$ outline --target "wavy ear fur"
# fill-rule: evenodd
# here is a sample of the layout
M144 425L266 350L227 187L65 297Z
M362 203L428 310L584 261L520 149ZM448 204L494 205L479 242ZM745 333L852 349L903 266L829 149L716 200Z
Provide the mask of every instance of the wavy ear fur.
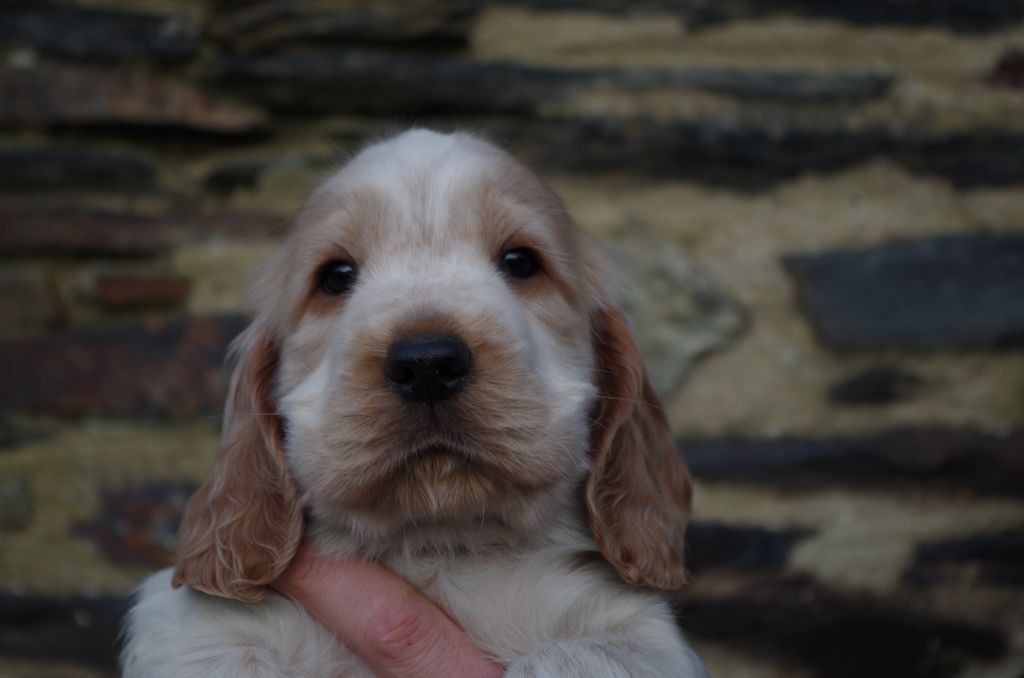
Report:
M211 475L189 501L179 532L178 552L173 579L173 586L187 585L208 594L250 602L261 600L265 586L277 578L291 560L302 538L304 521L297 488L286 466L283 453L283 431L273 398L273 383L278 361L278 350L256 325L249 327L234 343L232 350L237 359L226 404L220 451Z
M684 535L692 495L690 475L671 439L662 408L652 389L625 319L618 309L606 307L597 310L594 317L594 327L599 395L592 437L593 468L585 486L585 502L590 526L601 552L623 579L632 584L671 590L679 589L688 581L683 560Z

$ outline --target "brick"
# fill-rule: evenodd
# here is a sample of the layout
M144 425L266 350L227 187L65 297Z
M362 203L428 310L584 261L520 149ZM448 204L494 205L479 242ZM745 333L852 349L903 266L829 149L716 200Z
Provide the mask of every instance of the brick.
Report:
M57 289L47 277L31 271L9 270L0 273L0 330L5 332L30 330L57 325L62 321L65 311L64 304Z
M94 279L93 295L98 304L110 310L123 310L150 307L162 307L179 305L187 299L190 288L189 280L183 276L169 272L128 272L116 273L99 273Z
M935 618L865 595L851 596L830 592L806 578L764 577L733 595L713 596L689 593L678 614L683 627L694 637L757 653L808 671L812 675L833 678L861 678L865 676L897 676L929 678L952 678L959 675L969 660L993 660L1007 651L1007 638L1001 630L942 618Z
M411 55L368 49L308 49L279 55L224 55L213 64L210 77L224 86L278 109L305 112L344 111L385 113L487 112L510 113L536 112L543 105L592 87L617 87L627 91L674 88L701 89L741 98L793 101L849 101L881 97L891 85L891 74L875 72L841 72L825 74L795 70L767 71L704 67L575 70L472 61L447 55Z
M251 106L229 103L216 99L187 84L147 78L124 71L118 72L89 67L76 67L41 64L27 67L11 66L0 68L0 124L11 125L109 126L113 125L163 129L181 129L228 135L252 134L266 131L267 119L261 111Z
M397 113L414 110L420 113L439 111L524 113L532 111L539 102L562 98L591 80L592 76L563 70L498 63L484 64L446 56L404 56L371 49L322 49L267 56L223 55L213 63L209 76L222 86L277 109L304 112L348 111L366 113Z
M1024 234L979 234L939 237L893 243L867 249L830 251L821 254L786 256L785 267L794 276L802 304L822 344L840 350L904 349L909 350L985 349L1024 346Z
M701 0L643 0L629 4L632 11L665 13L669 16L682 18L691 30L717 27L727 21L788 16L831 19L864 26L933 26L966 33L999 30L1024 20L1024 3L1019 0L832 0L825 2L818 0L721 0L712 3ZM615 14L623 12L623 5L615 0L558 0L557 9L562 10L600 11ZM516 4L548 10L553 5L547 0L518 0Z
M77 59L98 60L121 60L140 57L167 62L180 61L195 55L199 46L199 28L183 14L165 15L86 7L41 0L7 0L0 15L0 45L32 48L41 52Z
M238 190L253 190L258 186L260 178L273 163L269 160L242 160L240 161L231 161L215 166L207 175L204 181L205 187L213 193L220 195L226 195Z
M911 373L893 365L878 365L858 372L842 379L829 386L828 397L831 402L841 405L884 405L909 398L919 390L922 385L922 379Z
M684 438L679 444L692 471L700 479L763 484L795 490L815 491L824 488L844 487L885 488L895 490L914 488L937 492L963 491L1000 496L1018 496L1024 483L1024 430L1002 435L988 435L971 431L936 427L893 430L860 436L838 437L790 437L766 439Z
M218 235L249 238L279 236L287 220L277 215L255 212L213 212L209 213L181 212L157 216L71 205L65 206L0 209L0 253L10 254L133 255L152 255L181 243Z
M42 253L63 254L108 254L131 255L152 254L170 246L180 237L177 231L156 218L138 214L91 208L54 206L17 209L0 209L0 252L13 255Z
M93 520L77 523L73 530L75 534L89 538L107 557L119 563L144 566L150 568L166 567L172 563L178 528L188 499L196 489L194 485L160 482L151 482L116 488L104 489L101 494L101 511Z
M0 340L0 372L6 376L0 383L0 409L63 415L147 415L186 416L221 411L227 376L222 365L228 344L244 327L246 321L236 316L213 316L185 320L150 322L142 325L94 332L74 332L38 338Z
M891 74L871 71L819 73L795 70L765 70L705 67L698 68L653 69L646 71L627 71L611 75L613 82L617 78L623 86L634 88L638 86L700 89L742 99L769 100L796 102L849 102L875 99L885 95L894 79Z
M2 594L0 598L0 656L41 659L77 663L92 667L114 670L117 666L118 638L123 617L131 605L131 599L127 597L105 596L64 598Z
M988 77L988 81L995 84L1013 88L1024 88L1024 50L1018 49L1012 49L1004 52L999 58Z
M1024 19L1024 3L1019 0L831 0L825 3L818 0L768 0L755 3L739 2L726 3L738 7L735 17L749 11L756 17L777 13L836 19L860 25L936 26L963 32L971 32L995 30L1011 26Z
M265 0L246 3L240 7L238 3L219 0L210 25L211 31L235 51L266 52L298 43L315 42L334 44L344 44L352 42L459 48L465 45L469 28L481 4L475 0L442 1L438 0L411 0L401 3L367 3L348 9L314 0L297 0L287 3Z
M686 562L688 569L698 575L708 571L729 570L741 571L752 570L758 571L777 570L784 568L791 551L800 541L813 535L814 531L805 529L772 529L751 525L740 525L699 521L688 524L686 534Z
M806 174L836 171L875 158L889 158L915 173L946 178L959 188L1012 185L1024 179L1024 135L1013 131L1001 132L982 130L967 132L925 128L909 134L904 130L879 126L860 129L841 123L804 122L795 117L777 116L724 122L720 119L708 118L650 127L641 133L627 133L627 144L636 146L635 155L652 151L653 157L642 164L654 165L654 173L684 177L701 183L722 184L739 188L769 189L779 182Z
M1024 135L1014 132L1003 134L980 131L976 134L960 133L945 135L936 135L920 140L911 139L908 143L900 142L897 136L893 148L892 157L914 172L945 177L958 188L967 189L989 186L1008 186L1024 181Z
M972 535L951 539L929 541L918 545L915 551L913 562L904 575L904 581L919 586L932 586L942 581L946 576L959 574L997 586L1024 586L1024 530L1018 529L996 533Z
M149 161L137 156L86 147L63 146L59 147L38 147L25 146L0 148L0 193L20 193L26 191L84 189L106 192L136 194L151 191L156 185L155 171Z

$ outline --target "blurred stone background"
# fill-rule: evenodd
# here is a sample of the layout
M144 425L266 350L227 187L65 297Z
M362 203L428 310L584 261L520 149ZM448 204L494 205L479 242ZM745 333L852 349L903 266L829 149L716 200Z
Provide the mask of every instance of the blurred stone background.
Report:
M241 294L251 266L265 256L311 186L364 140L413 124L484 131L538 169L565 198L582 227L605 243L625 271L625 298L678 439L698 480L689 556L698 578L680 606L680 619L717 677L1020 677L1024 666L1024 0L576 0L438 1L274 0L4 0L0 13L0 676L114 676L115 637L128 592L146 573L168 561L182 504L212 463L218 432L224 346L244 324Z

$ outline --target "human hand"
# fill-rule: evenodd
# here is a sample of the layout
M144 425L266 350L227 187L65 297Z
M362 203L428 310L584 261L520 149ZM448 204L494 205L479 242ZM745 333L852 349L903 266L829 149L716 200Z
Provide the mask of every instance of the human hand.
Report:
M470 642L463 632L444 612L398 575L378 564L353 558L339 558L318 553L309 542L302 544L288 568L271 586L296 601L346 646L357 654L374 673L382 678L449 678L453 677L490 678L503 675L503 671Z

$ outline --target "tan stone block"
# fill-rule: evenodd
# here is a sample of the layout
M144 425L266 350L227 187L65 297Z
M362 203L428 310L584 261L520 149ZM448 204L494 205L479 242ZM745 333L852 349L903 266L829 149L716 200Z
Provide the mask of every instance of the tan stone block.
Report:
M58 596L81 594L127 593L147 573L147 568L108 558L74 526L91 521L101 510L102 490L155 481L198 484L210 470L218 446L219 416L210 419L172 424L134 422L88 421L66 425L51 437L5 450L0 457L0 477L31 477L36 511L30 527L14 533L0 533L0 587L5 592Z
M93 281L93 294L97 303L107 309L116 310L174 306L181 304L187 299L190 287L188 278L174 273L155 271L108 271L97 274Z

